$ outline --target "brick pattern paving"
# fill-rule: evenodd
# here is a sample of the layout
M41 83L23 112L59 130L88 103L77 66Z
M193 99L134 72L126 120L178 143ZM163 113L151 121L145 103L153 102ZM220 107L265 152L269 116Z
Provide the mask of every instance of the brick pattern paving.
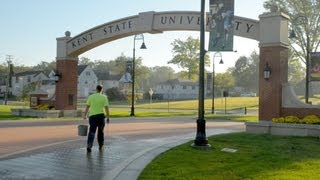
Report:
M86 149L86 137L78 137L65 143L55 144L51 146L46 146L28 151L4 157L0 160L0 179L8 180L54 179L63 180L68 179L72 180L85 179L121 179L119 173L132 161L141 156L150 149L155 148L168 143L177 142L181 140L192 139L195 137L195 124L194 120L178 121L170 120L166 121L162 120L158 122L134 122L134 125L124 121L118 124L113 124L110 129L112 136L106 127L106 147L101 153L98 149L96 140L91 154L87 154ZM207 130L207 135L243 130L243 125L224 122L225 123L208 122L207 125L212 127Z

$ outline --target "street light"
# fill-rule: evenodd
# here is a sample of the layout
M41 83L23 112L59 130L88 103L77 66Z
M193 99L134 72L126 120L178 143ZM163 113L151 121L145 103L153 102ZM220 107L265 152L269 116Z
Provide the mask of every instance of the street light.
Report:
M213 64L212 79L212 108L211 113L213 114L215 113L214 104L214 92L215 76L215 64L214 62L216 57L220 57L220 59L219 64L223 64L224 63L223 61L221 52L216 52L213 56Z
M306 72L305 77L306 75L305 94L305 103L308 103L309 93L309 72L310 66L309 68L310 58L310 37L308 29L306 29L306 48L306 55L305 59L306 63ZM292 24L292 29L289 36L290 39L294 39L297 38L296 34L293 27L297 21L298 19L302 19L304 24L307 25L309 24L308 18L305 16L300 15L293 19ZM303 32L299 32L300 34Z
M135 79L135 44L136 40L142 40L142 44L140 48L141 49L147 49L145 44L144 42L144 38L143 34L136 34L138 35L134 35L133 52L132 69L132 94L131 111L130 116L135 116L134 109L134 103L135 95L134 91Z

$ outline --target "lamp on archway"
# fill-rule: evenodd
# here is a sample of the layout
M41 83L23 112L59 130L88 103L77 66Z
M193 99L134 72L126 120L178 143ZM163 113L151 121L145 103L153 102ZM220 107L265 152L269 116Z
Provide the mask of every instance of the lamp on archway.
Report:
M264 72L263 75L264 75L264 79L267 81L268 81L271 75L272 68L271 67L268 63L269 62L267 62L263 72Z
M135 96L135 92L134 88L135 84L135 42L138 40L142 40L142 43L140 49L147 49L145 44L144 41L144 35L142 34L136 34L138 35L134 35L133 53L132 68L132 90L131 99L132 97L131 102L131 111L130 116L135 116L134 108Z

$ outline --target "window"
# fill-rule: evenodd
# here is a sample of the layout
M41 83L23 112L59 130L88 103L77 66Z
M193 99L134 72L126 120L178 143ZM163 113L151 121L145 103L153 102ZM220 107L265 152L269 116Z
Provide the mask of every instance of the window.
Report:
M195 86L192 86L192 90L195 90Z
M68 97L69 102L68 103L69 105L73 105L73 99L74 99L72 94L69 94Z
M90 72L88 71L86 71L86 76L90 76Z
M28 75L27 82L31 82L31 77L29 76Z
M174 87L176 86L172 85L172 89L176 88Z
M162 84L161 87L162 90L164 88Z
M185 85L183 85L183 89L187 89L187 86Z

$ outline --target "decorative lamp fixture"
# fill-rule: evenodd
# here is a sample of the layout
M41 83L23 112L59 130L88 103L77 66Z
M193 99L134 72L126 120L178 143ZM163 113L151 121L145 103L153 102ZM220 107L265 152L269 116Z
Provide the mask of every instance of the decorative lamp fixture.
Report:
M143 42L140 48L141 49L147 49L147 48L144 42Z
M297 38L295 31L292 29L290 32L289 37L290 39L294 39Z
M222 57L221 60L220 59L219 64L224 64Z
M135 116L135 111L134 113L135 107L134 108L135 96L135 44L137 40L142 40L142 43L140 49L147 49L147 48L144 42L144 35L142 34L136 34L138 35L134 35L133 53L132 66L132 90L131 99L132 97L131 102L132 100L131 105L131 109L130 116Z
M60 74L57 70L54 75L54 79L56 83L58 82L61 77L61 72Z
M267 63L269 62L267 62L263 72L264 72L263 76L264 74L264 79L266 80L270 80L269 79L271 75L272 69L270 65Z

